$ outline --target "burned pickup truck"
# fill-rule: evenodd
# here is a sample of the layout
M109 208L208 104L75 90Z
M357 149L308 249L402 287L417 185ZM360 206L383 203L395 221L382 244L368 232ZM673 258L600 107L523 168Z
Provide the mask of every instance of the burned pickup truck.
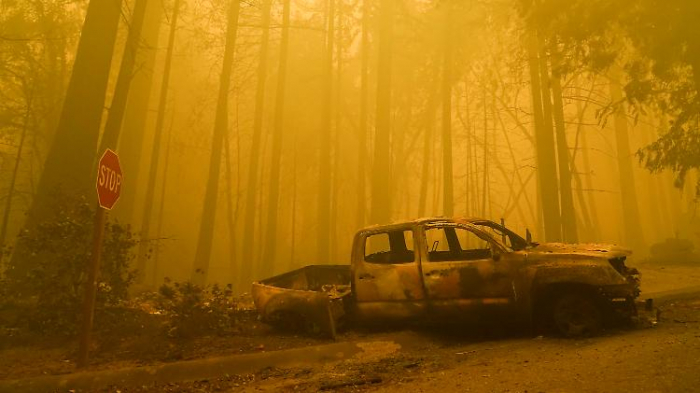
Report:
M630 319L638 314L639 276L637 270L626 266L625 261L630 251L614 246L600 245L538 244L522 237L500 224L482 219L457 219L431 218L362 229L355 235L350 265L323 265L309 266L253 283L252 294L257 308L264 321L335 335L337 327L348 319L363 321L414 319L475 321L495 315L502 321L520 323L524 326L553 328L561 334L570 337L594 334L610 319ZM651 301L646 301L645 308L651 308Z

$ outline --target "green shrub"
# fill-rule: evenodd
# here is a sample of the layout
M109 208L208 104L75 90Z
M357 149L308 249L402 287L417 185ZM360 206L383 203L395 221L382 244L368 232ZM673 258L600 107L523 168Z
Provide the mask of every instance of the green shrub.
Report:
M60 195L56 197L54 214L35 228L21 232L18 239L19 250L29 250L20 260L28 269L25 275L7 275L8 286L16 289L14 299L5 298L5 302L11 301L29 309L23 319L29 329L44 333L72 334L76 332L80 317L80 309L83 299L87 269L92 253L95 206L83 200ZM129 286L135 278L135 272L129 268L134 255L133 250L137 242L128 227L109 221L105 226L102 256L98 281L97 310L117 306L126 299Z
M225 334L236 330L237 314L237 306L233 299L233 292L230 284L222 288L217 285L200 286L190 282L174 283L167 279L160 288L156 297L156 306L168 319L167 325L168 335L184 338L210 334Z

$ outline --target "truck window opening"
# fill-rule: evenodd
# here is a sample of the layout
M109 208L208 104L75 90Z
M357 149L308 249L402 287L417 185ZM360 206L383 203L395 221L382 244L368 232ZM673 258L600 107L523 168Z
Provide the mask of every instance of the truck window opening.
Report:
M395 264L410 263L415 261L412 232L409 230L398 230L394 231L373 234L367 237L365 243L365 255L364 260L369 263L386 264Z
M463 228L462 227L442 227L428 228L425 232L427 244L433 244L433 248L428 251L428 258L430 262L455 261L468 261L489 259L492 258L492 252L489 243L475 234Z

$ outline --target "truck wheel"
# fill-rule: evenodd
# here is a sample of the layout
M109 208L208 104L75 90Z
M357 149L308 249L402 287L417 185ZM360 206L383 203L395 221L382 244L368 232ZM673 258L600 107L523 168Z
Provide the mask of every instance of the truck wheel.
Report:
M589 336L597 334L600 330L601 326L601 313L598 306L592 298L583 294L575 293L570 293L562 296L555 301L552 308L552 319L555 327L562 336L571 338Z

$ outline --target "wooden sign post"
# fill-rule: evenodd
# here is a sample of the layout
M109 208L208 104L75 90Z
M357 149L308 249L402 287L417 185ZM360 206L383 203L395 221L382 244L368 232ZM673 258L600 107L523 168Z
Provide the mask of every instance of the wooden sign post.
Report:
M87 276L82 314L82 322L77 367L86 367L88 360L91 332L93 324L95 304L97 292L97 281L101 256L104 233L105 229L106 211L111 210L119 198L121 191L123 177L118 156L113 150L107 149L99 160L96 186L98 197L98 204L95 214L91 260L87 270Z

